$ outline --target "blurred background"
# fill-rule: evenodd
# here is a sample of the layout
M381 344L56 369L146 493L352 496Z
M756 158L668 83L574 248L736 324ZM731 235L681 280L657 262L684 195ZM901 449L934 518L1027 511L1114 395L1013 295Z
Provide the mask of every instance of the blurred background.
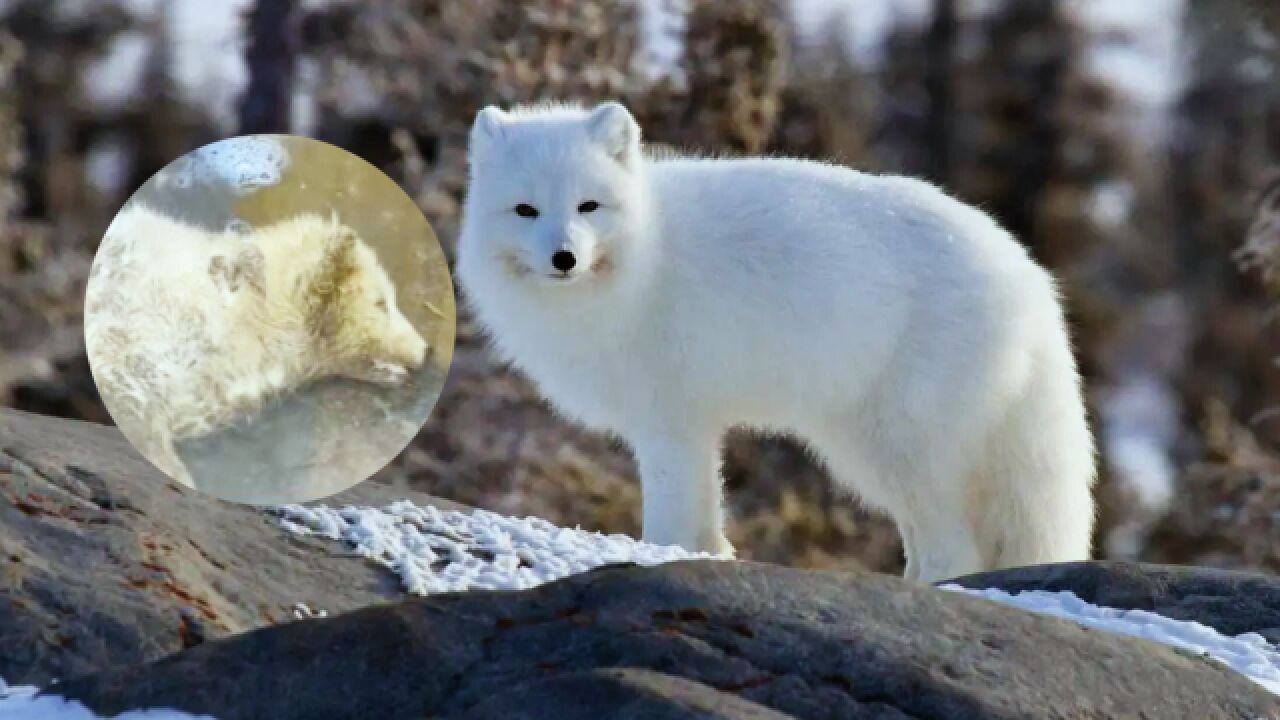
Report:
M292 132L332 142L376 164L410 193L431 221L451 258L464 185L466 131L480 106L544 99L621 99L634 110L650 142L725 152L786 154L835 160L863 170L921 175L997 215L1063 281L1101 453L1099 556L1280 571L1280 327L1280 184L1280 81L1280 2L1263 0L383 0L0 0L0 404L45 414L109 423L85 361L80 320L84 281L103 228L132 192L167 162L211 140L247 132ZM462 309L454 365L439 404L416 440L377 478L489 509L609 532L637 533L641 496L626 449L557 420L522 379L491 361ZM743 557L806 566L901 570L901 547L890 522L863 514L790 440L734 434L727 441L725 473L732 519L729 535Z

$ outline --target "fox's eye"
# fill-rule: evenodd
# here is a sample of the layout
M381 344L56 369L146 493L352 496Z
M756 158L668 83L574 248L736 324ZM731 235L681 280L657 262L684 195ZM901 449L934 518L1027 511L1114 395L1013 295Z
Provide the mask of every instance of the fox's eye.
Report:
M578 211L581 213L589 213L599 209L599 203L593 200L582 202L578 207Z
M388 308L388 303L385 298L377 300L376 306L379 310L386 311Z
M519 216L529 218L534 218L538 216L538 210L532 206L524 203L520 203L515 207L515 211Z

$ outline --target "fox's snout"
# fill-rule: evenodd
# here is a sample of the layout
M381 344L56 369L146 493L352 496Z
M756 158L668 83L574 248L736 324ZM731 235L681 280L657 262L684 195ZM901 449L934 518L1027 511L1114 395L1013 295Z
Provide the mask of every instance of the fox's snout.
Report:
M562 273L567 273L573 270L577 263L575 254L570 250L561 250L554 252L551 258L551 263L554 269Z
M595 251L594 239L588 235L570 235L545 244L537 249L534 261L542 274L560 278L569 278L583 273L591 266Z

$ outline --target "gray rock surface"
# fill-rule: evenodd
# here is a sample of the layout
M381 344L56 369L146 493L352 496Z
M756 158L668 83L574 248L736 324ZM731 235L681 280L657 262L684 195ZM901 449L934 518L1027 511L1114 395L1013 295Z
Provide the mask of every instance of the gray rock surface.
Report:
M404 600L396 577L333 541L293 536L256 508L227 503L173 484L143 461L113 428L0 410L0 677L82 700L102 715L158 705L236 718L715 718L1050 718L1073 717L1243 718L1280 717L1280 699L1218 664L1145 641L1088 630L1074 624L882 575L803 571L760 564L694 561L649 568L613 566L524 592L480 592ZM1267 578L1184 569L1097 564L1011 571L964 583L1074 590L1086 599L1206 621L1230 633L1274 628L1275 588ZM367 482L328 503L381 504L401 497L454 509L448 502ZM301 601L334 617L296 620L292 607Z
M293 619L295 602L333 614L404 596L393 574L329 541L295 536L277 527L274 519L254 507L227 503L173 483L139 456L114 427L43 417L0 408L0 677L11 683L46 684L51 680L109 667L143 662L215 638ZM404 497L450 510L458 505L368 481L323 503L380 504Z
M115 668L59 685L57 693L81 700L101 714L165 705L226 719L255 718L731 718L1187 718L1253 719L1280 715L1280 699L1218 664L1145 641L1087 630L1073 623L881 575L806 571L752 563L684 561L651 568L613 566L526 591L442 595L360 610L339 617L298 621L208 643L142 667Z
M1012 593L1029 590L1070 591L1086 601L1115 608L1151 611L1171 618L1198 622L1231 636L1256 631L1272 643L1280 642L1280 578L1259 574L1197 567L1158 565L1124 562L1080 562L1028 567L972 575L950 581L969 588L999 588Z

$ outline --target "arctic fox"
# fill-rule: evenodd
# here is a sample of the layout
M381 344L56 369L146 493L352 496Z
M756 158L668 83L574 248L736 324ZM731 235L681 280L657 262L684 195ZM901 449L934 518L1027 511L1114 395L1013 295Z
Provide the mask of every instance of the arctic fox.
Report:
M719 458L722 435L733 425L794 433L824 459L835 480L895 519L905 544L907 578L931 581L1002 567L1088 558L1093 520L1094 449L1066 324L1053 279L989 216L916 179L863 174L847 168L800 159L657 157L642 150L638 125L624 105L606 102L590 110L562 104L480 111L471 130L469 187L458 251L459 282L498 353L523 371L565 415L625 439L636 454L643 487L644 540L715 553L733 553L723 533Z

